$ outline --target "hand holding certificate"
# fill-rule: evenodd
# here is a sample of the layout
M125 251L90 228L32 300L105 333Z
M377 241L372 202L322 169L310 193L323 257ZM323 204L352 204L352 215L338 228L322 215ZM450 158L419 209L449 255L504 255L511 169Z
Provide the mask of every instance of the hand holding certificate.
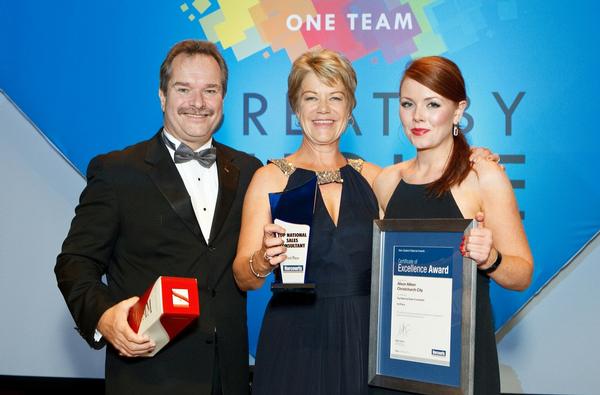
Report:
M272 284L272 291L288 290L292 291L305 290L314 292L315 284L305 283L306 275L309 240L316 195L317 181L315 176L306 183L296 188L277 193L270 193L269 198L272 216L274 223L285 228L284 245L287 249L287 259L280 264L278 280Z

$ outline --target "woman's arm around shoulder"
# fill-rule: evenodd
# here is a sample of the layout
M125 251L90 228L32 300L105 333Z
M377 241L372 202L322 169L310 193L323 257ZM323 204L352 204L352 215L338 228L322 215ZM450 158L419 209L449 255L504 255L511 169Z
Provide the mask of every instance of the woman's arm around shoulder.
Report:
M484 270L490 267L497 261L499 251L502 257L500 265L489 276L503 287L514 290L523 290L527 288L531 281L533 270L533 259L521 219L516 199L509 179L501 167L493 161L480 161L474 164L473 168L477 175L478 186L482 207L485 217L484 221L485 227L492 231L493 239L493 248L487 262L478 268Z
M245 196L242 213L241 227L236 257L233 264L233 272L236 283L241 290L259 289L263 284L267 276L273 269L272 264L263 257L265 252L261 253L265 229L272 223L268 194L270 192L280 192L285 186L286 178L280 170L273 164L267 164L256 171L250 183Z

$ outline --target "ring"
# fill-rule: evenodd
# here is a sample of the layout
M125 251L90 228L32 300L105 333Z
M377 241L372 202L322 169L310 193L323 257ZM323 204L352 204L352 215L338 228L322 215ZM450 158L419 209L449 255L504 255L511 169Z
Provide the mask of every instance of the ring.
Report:
M264 260L270 262L270 259L273 258L273 257L269 255L265 252L263 256Z

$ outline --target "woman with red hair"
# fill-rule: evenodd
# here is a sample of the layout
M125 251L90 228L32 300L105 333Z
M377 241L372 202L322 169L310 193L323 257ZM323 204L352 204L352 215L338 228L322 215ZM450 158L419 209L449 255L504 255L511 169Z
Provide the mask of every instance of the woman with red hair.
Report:
M475 394L500 394L500 381L492 312L489 296L490 279L506 289L523 290L530 285L533 267L533 260L510 181L502 169L496 162L488 160L469 161L470 148L458 124L468 103L464 80L459 68L451 61L442 57L432 56L416 60L408 66L400 83L400 106L399 113L405 134L417 151L416 157L384 169L374 182L374 190L386 218L477 218L478 224L465 239L461 248L462 253L473 260L478 267L475 342Z

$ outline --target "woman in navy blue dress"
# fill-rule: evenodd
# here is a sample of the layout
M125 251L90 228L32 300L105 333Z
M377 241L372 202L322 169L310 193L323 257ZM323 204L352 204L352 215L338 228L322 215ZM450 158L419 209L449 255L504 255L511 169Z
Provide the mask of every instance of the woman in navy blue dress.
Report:
M378 206L371 186L380 168L363 160L345 158L339 150L339 141L349 122L355 102L356 75L349 61L333 51L316 50L307 52L295 61L288 79L288 99L302 127L303 139L299 149L286 158L274 160L256 172L245 197L238 251L234 264L234 276L241 290L261 288L267 275L286 259L286 249L279 234L285 233L285 229L272 223L268 194L296 187L317 176L319 184L311 231L306 279L317 284L315 295L293 295L281 293L273 295L266 310L258 343L252 394L315 394L340 395L367 394L369 390L367 383L369 298L371 272L372 221L379 216Z
M490 279L506 289L523 290L530 285L533 267L533 260L523 227L510 181L499 165L493 161L480 160L473 163L469 162L470 149L459 125L467 100L464 80L458 67L446 58L433 56L419 59L409 65L400 83L400 116L404 132L417 151L416 158L385 168L375 181L374 188L380 207L385 213L385 218L476 218L479 224L465 239L461 247L463 254L474 261L478 268L475 343L475 394L500 394L499 371L489 290Z

